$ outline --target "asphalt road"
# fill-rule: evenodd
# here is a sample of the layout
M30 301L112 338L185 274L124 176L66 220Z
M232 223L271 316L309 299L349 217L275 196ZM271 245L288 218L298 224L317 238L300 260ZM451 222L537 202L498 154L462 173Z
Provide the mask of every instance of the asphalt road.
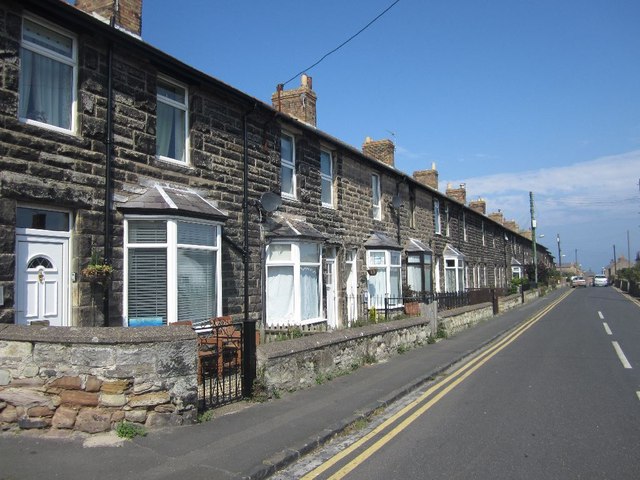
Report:
M576 289L543 316L527 325L517 336L500 346L463 372L455 369L421 396L397 419L389 418L387 427L368 433L371 438L347 455L346 444L334 449L333 453L320 452L314 466L322 469L324 460L336 463L323 472L316 470L307 478L322 478L383 479L403 478L440 479L640 479L640 307L612 288L590 288ZM303 475L299 470L291 470L297 479Z

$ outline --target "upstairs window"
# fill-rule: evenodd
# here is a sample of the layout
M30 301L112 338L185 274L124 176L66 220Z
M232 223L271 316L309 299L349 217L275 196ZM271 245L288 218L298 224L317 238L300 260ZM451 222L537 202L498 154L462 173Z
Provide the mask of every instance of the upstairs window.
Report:
M372 218L375 220L382 220L381 195L380 177L376 174L372 174L371 178L372 194Z
M295 170L295 145L294 138L291 136L283 133L281 137L281 194L286 197L295 198L296 187Z
M435 234L441 234L441 228L440 207L439 200L434 200L433 206L434 222L434 226Z
M77 50L75 37L61 30L27 18L23 19L20 62L19 99L19 119L24 122L44 126L68 133L73 132L75 128L74 121L75 101L75 85L77 74Z
M449 204L445 205L445 234L448 238L450 235L450 221Z
M465 242L468 241L467 229L466 216L466 212L463 212L462 216L463 232L463 239Z
M186 88L166 79L160 78L157 85L157 116L156 139L156 154L161 159L187 163L187 135L188 129L187 125L188 97Z
M322 150L320 155L321 163L321 168L320 172L321 176L321 198L322 206L330 208L334 207L333 196L334 198L333 187L334 178L333 175L333 161L331 153L326 151Z

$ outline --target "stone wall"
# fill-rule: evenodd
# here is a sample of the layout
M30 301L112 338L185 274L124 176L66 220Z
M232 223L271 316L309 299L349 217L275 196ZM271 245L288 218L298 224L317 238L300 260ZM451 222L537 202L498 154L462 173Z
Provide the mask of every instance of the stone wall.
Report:
M447 336L452 336L466 329L471 328L480 322L492 317L493 315L493 308L491 303L483 303L481 304L459 308L454 310L446 311L439 314L439 323Z
M149 428L192 423L197 419L196 336L189 327L101 328L51 327L0 325L0 430L53 429L97 433L110 430L119 422L126 421L144 425Z
M325 380L348 373L367 363L373 363L385 360L406 350L427 344L429 337L435 334L436 316L435 304L423 305L423 316L367 326L355 329L347 329L262 345L258 348L257 357L258 382L268 396L272 396L284 391L293 391L310 387Z

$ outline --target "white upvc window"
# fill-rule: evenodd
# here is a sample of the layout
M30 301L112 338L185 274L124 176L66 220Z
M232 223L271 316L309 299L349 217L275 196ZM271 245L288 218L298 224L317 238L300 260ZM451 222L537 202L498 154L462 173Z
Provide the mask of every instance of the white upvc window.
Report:
M47 22L26 16L22 24L22 31L20 61L19 102L18 116L21 121L66 133L74 133L76 119L77 43L74 35Z
M481 225L482 241L482 246L486 246L485 226L485 224L483 220Z
M187 164L188 160L188 92L187 87L165 77L159 77L157 81L157 109L156 132L156 155L161 159Z
M323 207L334 208L334 186L333 163L332 153L321 149L320 157L321 163L320 173L321 179L321 202Z
M382 220L381 194L381 189L380 176L377 174L372 174L371 178L372 198L372 218L375 220Z
M467 230L466 216L466 212L463 212L462 216L463 230L463 239L465 242L468 241Z
M434 200L433 205L434 222L434 226L435 234L441 234L441 226L440 209L440 205L439 200Z
M449 205L445 203L445 236L448 237L450 236L450 218Z
M167 324L177 321L189 320L195 323L205 322L221 313L221 297L220 293L221 277L221 228L217 223L156 216L130 216L125 219L125 270L124 315L129 325L146 322Z
M369 301L369 307L384 308L385 304L385 298L389 298L389 305L396 305L401 304L401 252L392 250L368 250L367 255L368 289Z
M294 137L282 132L281 139L281 194L283 197L296 198L295 152L295 142Z
M465 266L464 257L453 249L449 247L446 248L444 256L445 280L445 292L457 292L465 290Z
M321 244L314 242L274 242L266 246L266 324L270 326L302 325L316 322L322 320L321 257Z
M407 283L410 289L417 293L432 292L432 254L428 252L409 252L407 255Z
M512 266L511 269L512 277L510 278L514 279L518 279L522 278L522 268L519 266Z

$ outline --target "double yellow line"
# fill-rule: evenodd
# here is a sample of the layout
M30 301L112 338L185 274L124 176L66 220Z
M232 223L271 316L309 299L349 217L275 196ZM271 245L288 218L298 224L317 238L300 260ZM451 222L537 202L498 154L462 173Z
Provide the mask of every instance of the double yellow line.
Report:
M370 443L370 445L328 478L332 480L341 479L365 461L428 410L447 394L492 358L509 345L554 308L573 291L569 290L556 300L498 340L480 354L444 378L433 385L418 398L390 417L374 429L342 451L303 476L302 480L310 480L316 478L358 450Z

